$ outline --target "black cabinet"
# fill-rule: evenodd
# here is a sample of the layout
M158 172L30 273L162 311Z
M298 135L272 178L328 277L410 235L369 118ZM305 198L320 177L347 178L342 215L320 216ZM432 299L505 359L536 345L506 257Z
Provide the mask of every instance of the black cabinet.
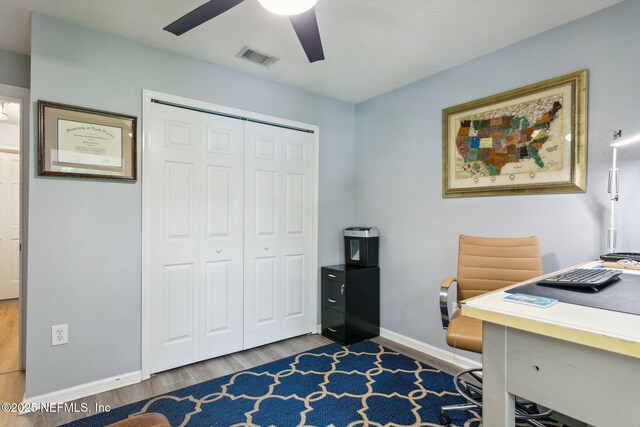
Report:
M322 267L322 335L335 341L347 345L379 335L379 324L380 310L379 299L380 289L379 282L380 272L379 267L357 267L345 265Z

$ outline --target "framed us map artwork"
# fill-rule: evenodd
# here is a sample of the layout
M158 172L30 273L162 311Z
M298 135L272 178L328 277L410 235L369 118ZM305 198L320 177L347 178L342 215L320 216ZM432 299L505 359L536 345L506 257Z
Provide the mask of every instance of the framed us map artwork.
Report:
M443 198L529 194L569 193L586 191L586 167L587 145L586 135L587 105L587 69L452 107L443 110Z

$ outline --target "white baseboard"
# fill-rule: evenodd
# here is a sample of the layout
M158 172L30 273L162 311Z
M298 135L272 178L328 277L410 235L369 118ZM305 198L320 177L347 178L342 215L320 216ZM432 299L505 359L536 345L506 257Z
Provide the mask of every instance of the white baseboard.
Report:
M29 412L30 407L40 404L54 403L63 403L126 386L141 382L142 375L140 370L132 372L76 386L24 399L26 412Z
M479 368L483 367L481 363L450 351L445 350L392 331L380 327L380 336L413 349L457 366L462 369Z

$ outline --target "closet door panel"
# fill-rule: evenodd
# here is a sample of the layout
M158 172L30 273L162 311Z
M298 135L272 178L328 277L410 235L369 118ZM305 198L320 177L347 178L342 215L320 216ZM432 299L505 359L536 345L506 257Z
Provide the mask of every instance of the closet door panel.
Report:
M206 266L205 294L206 302L206 306L204 312L206 313L205 326L205 334L208 335L228 332L232 329L230 299L233 290L230 271L231 261L226 260L224 261L218 261L208 262Z
M241 350L243 346L243 233L244 175L244 124L238 120L203 113L201 119L201 131L204 142L202 156L203 166L206 172L204 177L205 187L203 196L201 250L201 265L203 269L203 293L205 297L201 298L201 334L199 359L203 360Z
M284 209L282 241L283 270L286 278L284 285L285 293L284 297L285 306L281 328L283 333L286 337L299 335L309 331L310 284L313 283L312 260L313 194L313 170L314 152L313 147L314 139L312 134L293 131L285 131L282 137L285 154L282 164L282 169L284 178L283 193L283 203Z
M284 315L285 319L289 319L300 316L304 316L305 312L305 303L304 299L305 295L304 289L305 277L305 255L287 255L285 258L285 280L284 284L285 290L285 308Z
M304 174L296 173L287 173L285 176L285 231L287 236L301 236L304 234L305 218L305 178Z
M309 332L308 309L308 288L311 282L311 248L313 164L313 135L301 132L255 123L247 123L245 133L246 162L245 169L245 349Z
M229 167L220 167L208 165L207 168L206 218L207 230L207 238L228 238L232 229L230 222L232 218L233 209L230 203L232 192L231 186L233 183L233 169Z
M242 311L243 307L243 205L244 135L243 124L236 120L157 104L152 104L150 144L145 164L150 170L150 208L153 213L150 230L151 333L151 372L157 372L243 349Z
M201 187L198 179L201 168L197 156L200 144L199 129L199 118L188 112L154 104L153 108L150 153L145 166L151 168L150 195L150 209L154 214L148 226L150 234L150 282L152 287L150 295L151 337L151 372L157 372L197 361L199 347L199 278L198 197Z
M280 262L281 252L280 242L282 207L280 186L282 181L280 164L282 157L282 146L277 136L272 131L272 127L249 122L245 124L245 248L245 292L244 296L245 312L244 320L245 340L245 348L250 348L279 340L281 336L279 325L282 298Z
M263 239L276 238L276 229L277 231L276 217L279 213L276 199L277 195L277 188L276 184L279 178L278 173L270 170L256 170L255 175L255 235Z
M254 319L256 325L266 325L277 321L277 306L278 301L276 293L276 261L275 257L263 257L255 259L255 280Z
M171 343L188 342L195 339L195 326L192 314L195 308L194 304L195 302L194 297L196 285L195 281L193 264L165 265L165 270L164 293L166 297L164 301L165 307L163 307L166 317L164 323L164 339L166 343Z
M194 183L194 177L196 166L193 162L187 162L165 161L164 169L165 199L165 230L166 239L175 241L182 240L191 243L194 241L193 229L194 225L195 194Z

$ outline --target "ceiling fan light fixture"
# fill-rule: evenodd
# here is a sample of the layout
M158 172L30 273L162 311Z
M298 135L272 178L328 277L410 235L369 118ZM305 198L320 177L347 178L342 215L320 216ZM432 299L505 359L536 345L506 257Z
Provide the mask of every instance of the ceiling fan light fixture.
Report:
M305 12L314 7L318 0L259 0L260 4L269 11L275 14L289 16L296 15Z

